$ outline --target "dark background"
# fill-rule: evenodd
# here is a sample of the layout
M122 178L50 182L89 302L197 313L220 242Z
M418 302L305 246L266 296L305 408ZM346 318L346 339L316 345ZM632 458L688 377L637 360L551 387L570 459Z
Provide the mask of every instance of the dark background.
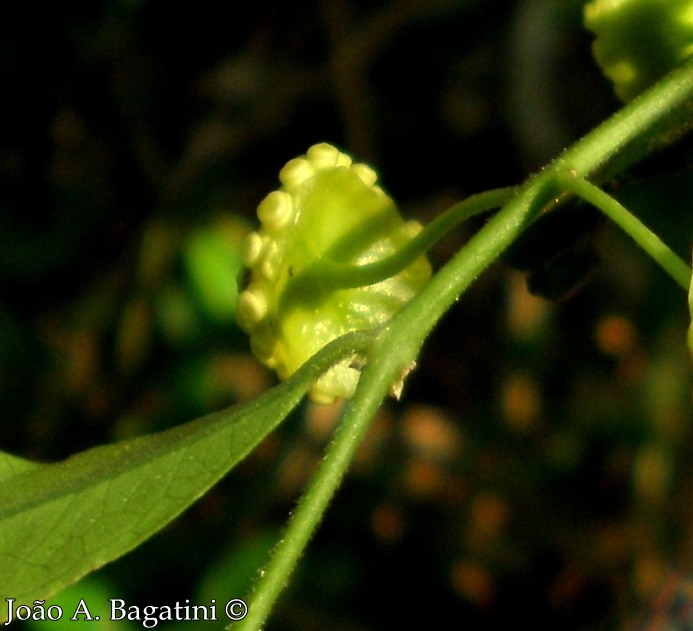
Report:
M233 314L240 237L254 224L255 205L275 187L280 166L318 141L328 141L373 166L405 215L425 222L469 193L519 183L620 106L590 56L591 35L581 26L581 1L421 0L174 3L162 0L89 0L4 9L0 27L0 373L1 449L32 459L55 460L94 445L169 427L262 392L275 379L251 357ZM387 403L268 628L275 630L369 631L431 625L437 619L461 628L491 628L524 620L534 628L609 629L625 624L670 568L687 568L690 541L690 369L684 340L688 321L686 296L627 239L576 203L539 227L477 281L430 337L400 403ZM221 602L243 595L318 460L337 411L304 406L204 499L150 541L71 590L72 599L93 592L137 605ZM689 257L684 201L690 196L684 156L675 152L654 158L619 182L619 190ZM429 254L439 268L480 224L462 226Z

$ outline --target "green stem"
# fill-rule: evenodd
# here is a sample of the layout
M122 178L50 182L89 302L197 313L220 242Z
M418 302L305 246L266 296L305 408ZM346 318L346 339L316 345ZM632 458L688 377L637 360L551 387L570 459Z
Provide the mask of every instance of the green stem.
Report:
M425 338L438 320L478 275L500 255L538 214L548 210L560 201L557 183L560 174L573 167L583 176L608 171L618 162L620 168L646 153L649 139L669 116L692 119L686 111L693 97L693 59L620 111L564 153L561 157L528 181L522 188L432 279L419 295L403 308L379 333L368 353L368 362L362 374L355 396L346 407L342 422L317 472L289 522L285 536L278 544L255 589L247 617L238 626L243 631L256 631L264 625L281 590L289 581L290 575L344 474L378 407L391 386L414 361ZM682 131L678 127L669 137L672 142ZM629 154L624 161L620 151Z
M404 246L387 258L367 264L357 266L341 264L320 260L314 270L306 271L304 278L310 282L323 282L333 288L353 288L373 284L391 277L405 269L434 244L458 225L472 217L503 205L517 193L519 187L504 187L474 195L450 207L431 222Z
M681 259L654 233L615 199L595 185L569 171L558 176L558 183L562 188L575 194L598 208L618 225L642 247L684 290L688 291L691 283L691 271L687 264Z
M402 340L389 343L400 344L404 341L421 344L429 332L450 306L482 271L499 256L538 214L550 211L562 202L563 193L557 185L560 175L574 169L584 177L592 175L599 177L606 172L616 175L615 166L623 168L663 144L664 140L675 141L693 124L693 57L648 90L639 96L573 145L547 167L530 178L519 191L432 279L419 295L403 308L397 316L398 327L393 320L391 328L398 331L400 325ZM664 122L673 121L671 129L663 129ZM389 353L388 358L394 361L393 353Z
M262 628L276 600L287 581L314 531L317 527L336 489L339 485L382 400L379 389L375 391L361 390L347 405L343 420L338 427L321 464L311 480L308 487L291 518L284 536L278 543L257 584L246 616L237 626L231 625L234 631L256 631ZM383 383L386 391L390 384Z

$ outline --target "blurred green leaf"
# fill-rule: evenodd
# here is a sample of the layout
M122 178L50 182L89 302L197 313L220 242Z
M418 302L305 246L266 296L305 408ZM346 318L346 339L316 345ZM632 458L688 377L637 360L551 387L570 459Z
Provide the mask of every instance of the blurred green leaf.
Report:
M258 568L262 567L272 548L276 543L280 534L277 530L269 530L254 533L252 537L237 544L230 550L220 556L202 579L197 597L197 602L207 602L224 594L230 597L241 597L249 593L253 581L257 576Z
M214 224L199 229L191 235L184 249L184 263L189 280L205 314L212 319L221 323L234 321L237 298L236 278L243 266L239 247L248 228L231 218L224 218Z
M141 627L126 619L114 621L109 618L110 606L109 599L113 598L113 587L100 580L90 577L64 590L56 597L49 600L44 606L46 612L51 606L58 605L64 613L59 620L51 620L50 627L53 631L69 631L77 624L88 624L92 631L109 631L115 629L119 631L129 631ZM27 620L26 627L33 631L42 631L45 627L43 621ZM93 620L89 620L84 612L84 604ZM72 620L76 613L78 614L75 620Z

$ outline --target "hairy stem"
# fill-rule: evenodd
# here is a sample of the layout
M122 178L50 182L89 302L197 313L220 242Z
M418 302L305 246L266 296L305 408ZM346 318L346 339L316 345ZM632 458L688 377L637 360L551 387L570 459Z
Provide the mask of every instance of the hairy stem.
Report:
M321 464L292 515L283 538L279 541L262 573L252 597L247 617L233 627L234 631L256 631L262 627L313 533L317 527L336 489L339 485L382 400L380 388L367 390L362 388L348 404L342 421L338 427ZM382 382L386 392L390 384Z
M329 283L332 288L353 288L373 284L391 277L405 269L439 240L460 224L472 217L503 205L517 193L518 187L505 187L474 195L452 206L437 217L412 239L395 253L382 260L359 266L331 263L321 260L316 268L304 276L312 282L321 279Z
M575 194L593 205L600 210L617 224L643 248L684 290L688 291L691 279L691 269L654 233L615 199L595 185L580 177L568 172L558 175L558 183L562 188Z
M380 329L368 352L368 360L354 398L346 407L342 422L317 472L289 522L285 536L278 544L254 591L247 616L237 627L243 631L256 631L263 626L282 588L288 583L291 573L331 499L368 427L370 420L391 386L415 360L426 336L454 301L468 288L475 278L503 252L538 214L549 211L560 203L562 191L557 185L561 175L574 168L584 177L606 172L613 173L636 160L661 142L662 125L671 121L691 120L690 104L693 100L693 59L625 107L572 147L544 170L529 179L505 205L433 278L430 283L385 326ZM671 142L685 131L685 124L672 121L667 138Z
M504 187L473 195L455 204L439 215L397 251L383 259L362 265L341 263L330 260L329 255L321 258L292 278L280 299L281 309L291 310L294 298L310 294L316 286L329 293L336 290L368 286L385 280L394 276L409 267L433 245L457 226L472 217L500 207L517 193L520 187Z

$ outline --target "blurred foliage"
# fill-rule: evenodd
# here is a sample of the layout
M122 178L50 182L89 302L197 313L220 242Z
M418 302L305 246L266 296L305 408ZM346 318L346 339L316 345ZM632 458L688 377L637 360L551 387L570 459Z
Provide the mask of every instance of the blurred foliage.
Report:
M84 0L35 8L15 3L0 25L0 65L5 93L0 136L0 407L3 419L1 449L33 459L56 460L96 444L172 426L223 406L253 398L273 381L252 357L233 320L240 237L253 223L254 207L275 184L279 167L317 141L330 141L375 167L406 215L425 221L467 194L519 182L615 109L618 103L590 57L590 36L581 25L581 1L525 0L358 0L234 3L207 0L192 7L158 0ZM507 259L536 278L548 275L556 303L530 295L522 273L499 264L481 278L428 341L401 403L384 408L269 628L371 630L430 624L431 616L476 628L526 619L536 628L609 629L626 622L671 567L692 570L690 369L685 344L687 298L623 236L576 205L575 239L554 224L528 235L525 250L541 243L539 261ZM93 589L139 606L239 598L323 451L339 409L306 406L198 504L139 549L93 575L78 597ZM651 159L616 186L616 195L656 225L688 259L687 207L691 182L685 146ZM439 267L476 228L474 223L435 248L430 258ZM558 256L558 276L549 271Z

